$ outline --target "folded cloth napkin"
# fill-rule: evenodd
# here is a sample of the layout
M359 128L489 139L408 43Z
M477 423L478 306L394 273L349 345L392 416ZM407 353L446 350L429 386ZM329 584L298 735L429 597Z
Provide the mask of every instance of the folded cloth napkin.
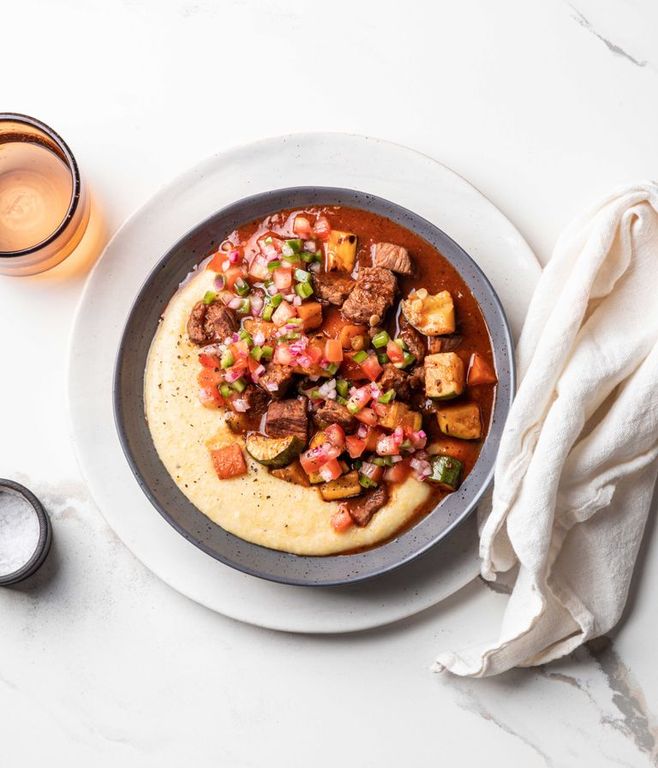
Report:
M496 468L491 512L481 526L480 552L482 576L489 581L518 564L518 571L497 639L472 647L440 653L434 669L472 676L492 676L513 667L542 664L568 653L584 642L610 630L621 617L648 513L658 468L658 184L646 183L618 190L569 227L558 242L534 294L517 349L517 366L520 384L502 436Z

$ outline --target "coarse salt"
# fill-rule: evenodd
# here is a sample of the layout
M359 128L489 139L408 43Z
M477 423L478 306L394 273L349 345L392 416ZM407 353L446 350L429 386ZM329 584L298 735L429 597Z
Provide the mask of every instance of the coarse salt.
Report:
M13 573L25 565L35 553L38 545L40 533L39 519L33 507L22 497L4 489L0 494L0 577Z

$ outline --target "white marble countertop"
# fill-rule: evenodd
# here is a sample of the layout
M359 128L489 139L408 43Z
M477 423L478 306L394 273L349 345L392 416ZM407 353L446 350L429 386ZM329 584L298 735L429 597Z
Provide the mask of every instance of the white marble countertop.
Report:
M24 587L0 591L0 762L8 768L29 768L49 759L57 765L142 767L400 765L641 767L655 765L658 753L658 672L653 656L658 623L651 587L658 577L658 530L651 523L626 618L612 637L547 668L516 671L495 680L461 680L432 674L428 668L439 646L477 636L482 615L501 613L505 598L475 581L442 605L400 625L354 636L314 637L279 634L235 623L186 600L146 571L108 529L81 481L69 442L65 400L67 338L87 267L74 259L44 277L0 280L0 321L2 330L0 474L26 483L43 499L54 521L55 548L44 570ZM380 136L427 152L467 177L511 218L544 262L561 228L585 206L621 182L658 177L658 7L649 0L558 0L347 2L318 6L298 0L56 0L24 0L2 6L2 108L42 117L71 143L111 232L164 182L212 152L259 137L303 130L341 130Z

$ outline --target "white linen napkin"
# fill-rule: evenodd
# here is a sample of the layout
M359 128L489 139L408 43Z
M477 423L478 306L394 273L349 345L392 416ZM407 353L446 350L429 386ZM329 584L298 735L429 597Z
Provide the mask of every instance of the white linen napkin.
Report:
M519 569L497 638L472 647L439 653L434 669L472 676L492 676L513 667L541 664L573 651L580 644L613 628L622 614L658 471L658 184L646 183L618 190L570 226L560 238L534 294L517 349L517 365L520 384L504 430L496 468L491 515L482 523L480 547L482 577L492 580L518 563Z

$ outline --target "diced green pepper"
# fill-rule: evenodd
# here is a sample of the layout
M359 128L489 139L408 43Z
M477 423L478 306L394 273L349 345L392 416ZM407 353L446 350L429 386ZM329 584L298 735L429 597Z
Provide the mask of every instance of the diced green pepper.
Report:
M258 346L255 346L251 349L250 353L251 357L257 361L260 361L263 353L262 347Z
M250 346L253 345L253 338L251 334L246 330L243 328L238 332L239 338L247 342Z
M270 272L272 272L281 266L281 262L279 259L268 262L267 267Z
M307 282L300 282L295 285L295 291L302 299L306 299L310 297L313 293L313 288L311 284Z
M416 360L415 356L405 351L404 354L403 361L399 363L395 363L395 367L402 369L406 368L413 364Z
M372 338L372 345L376 348L380 348L385 347L390 340L389 334L385 331L381 331Z
M303 245L302 239L289 239L285 241L285 244L292 252L297 254L301 252Z
M242 377L233 382L232 385L233 389L239 393L241 393L245 390L247 385L244 379Z
M226 383L222 383L220 387L220 391L221 395L225 398L229 398L232 394L232 390L230 385Z
M268 345L264 345L261 349L262 353L261 358L267 361L271 360L274 352L273 347Z
M377 358L379 363L383 365L390 362L390 360L387 354L385 353L377 353Z
M329 375L330 376L332 376L338 371L339 365L338 363L329 363L324 369L323 367L323 372Z
M248 314L251 309L251 302L249 298L244 298L237 310L238 314Z
M336 385L336 390L338 395L344 398L347 398L349 393L349 383L347 380L338 378Z
M375 488L378 484L371 478L359 472L359 483L363 488L368 489Z
M225 369L233 365L234 361L235 361L233 353L227 349L222 355L220 362L221 368Z
M281 303L283 299L283 296L279 293L277 293L270 297L269 302L274 308L278 307Z
M352 355L352 358L355 363L359 364L363 362L367 359L368 355L366 351L362 350Z
M387 404L391 402L395 398L396 394L395 389L390 389L378 397L378 402L383 404Z
M213 303L217 296L217 293L213 291L207 291L204 295L203 299L203 303L206 305Z
M275 308L271 304L267 304L264 308L262 314L262 318L266 321L270 321L273 315Z
M453 457L445 455L438 455L431 458L431 473L427 479L437 484L446 490L453 491L459 487L463 466L462 462Z
M391 456L374 456L369 459L370 462L379 466L388 467L393 466L394 462Z
M235 283L234 287L237 294L243 297L248 295L251 290L250 285L242 278L238 278Z

